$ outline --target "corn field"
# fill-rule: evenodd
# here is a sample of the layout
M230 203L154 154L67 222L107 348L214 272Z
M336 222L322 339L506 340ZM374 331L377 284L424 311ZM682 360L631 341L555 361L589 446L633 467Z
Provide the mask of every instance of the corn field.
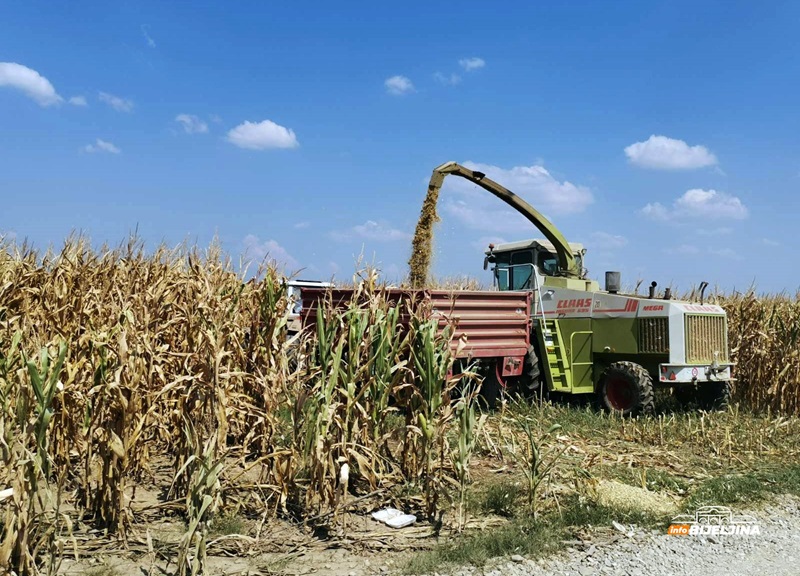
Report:
M423 310L387 301L372 271L355 278L356 297L344 309L322 304L313 330L287 338L287 279L267 262L252 276L239 271L218 246L145 249L136 237L120 247L93 250L86 239L75 236L58 252L42 253L27 245L0 244L0 570L21 574L55 573L79 523L125 542L134 524L135 487L156 481L155 468L169 467L166 497L181 504L187 528L177 553L179 574L202 574L208 533L214 518L228 508L339 530L339 515L356 499L377 494L432 519L464 496L476 417L466 395L456 403L454 389L472 385L451 377L453 360L448 342ZM782 296L735 295L718 297L730 317L730 342L737 364L737 397L745 407L800 414L800 301Z
M131 500L136 485L154 479L154 467L167 462L172 471L167 497L184 502L187 531L180 543L179 573L202 573L207 532L214 515L231 503L252 513L332 526L352 494L380 493L390 499L394 488L403 487L411 505L431 516L441 508L441 497L455 474L446 432L457 424L449 393L457 383L448 377L452 363L448 341L422 313L385 301L371 272L356 280L357 297L345 310L321 306L315 331L287 339L287 280L266 263L250 281L236 271L217 245L206 250L160 247L148 254L136 238L116 249L92 250L84 238L72 238L61 251L42 254L27 246L5 245L0 250L0 491L0 569L20 574L51 573L58 567L46 564L67 546L76 520L124 540L133 522Z
M733 359L736 363L735 374L738 381L735 387L735 397L744 406L754 410L796 415L800 414L800 293L793 297L783 294L758 296L752 292L718 296L718 302L728 313L729 339Z

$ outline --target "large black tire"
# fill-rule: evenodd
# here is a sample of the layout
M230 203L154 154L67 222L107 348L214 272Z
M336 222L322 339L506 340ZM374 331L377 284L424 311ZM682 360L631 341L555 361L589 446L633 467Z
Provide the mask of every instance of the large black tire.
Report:
M540 392L542 388L541 366L535 346L531 345L525 358L523 368L523 373L520 379L520 392L527 396L532 396Z
M623 361L611 364L604 372L601 378L598 393L598 398L602 407L609 411L620 413L625 416L632 416L652 414L654 410L654 392L652 379L649 373L641 366L632 362Z
M731 386L729 381L721 381L719 382L709 382L698 385L697 398L699 407L703 410L710 411L724 411L728 409L731 399Z

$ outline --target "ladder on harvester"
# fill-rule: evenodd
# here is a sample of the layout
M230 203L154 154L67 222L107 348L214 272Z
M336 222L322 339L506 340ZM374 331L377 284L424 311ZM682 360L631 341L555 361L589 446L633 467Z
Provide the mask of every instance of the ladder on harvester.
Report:
M540 334L540 342L541 348L544 352L543 356L546 358L546 362L542 362L552 383L554 390L569 390L571 387L570 374L571 370L566 348L564 344L560 330L558 320L545 319Z
M545 375L552 384L553 390L558 391L571 389L571 370L566 348L563 341L558 321L554 319L547 319L545 314L542 295L542 285L536 269L531 264L534 291L538 304L538 314L535 319L539 326L538 335L540 350L544 352L541 363L545 371Z

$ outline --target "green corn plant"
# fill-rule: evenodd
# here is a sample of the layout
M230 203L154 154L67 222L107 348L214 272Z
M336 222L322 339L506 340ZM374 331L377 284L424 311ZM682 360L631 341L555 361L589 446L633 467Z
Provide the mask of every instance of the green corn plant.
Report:
M0 567L20 575L38 574L37 555L42 548L54 550L54 542L59 532L58 523L61 519L58 507L61 501L60 494L55 495L49 483L52 461L49 451L49 431L53 413L53 401L60 388L59 377L67 355L67 345L61 342L54 363L46 346L41 349L38 363L20 353L28 371L18 370L15 375L16 383L10 385L7 379L21 338L15 334L9 355L3 355L4 403L9 401L8 391L15 390L15 418L10 422L14 432L4 431L3 459L13 475L11 480L12 497L6 513L2 541L0 545ZM51 559L51 567L57 564ZM7 439L13 440L9 446Z
M463 529L466 523L466 495L469 476L469 464L476 445L478 420L476 418L475 398L478 390L473 386L468 386L462 392L463 396L459 399L455 407L455 412L458 423L458 444L453 456L453 461L459 486L457 518L459 532ZM481 420L485 419L485 415L482 415ZM466 379L469 375L463 375Z
M438 501L444 482L444 464L446 457L446 430L453 417L451 394L457 380L449 376L452 364L449 342L450 326L440 333L437 320L427 320L421 315L415 314L412 320L412 343L411 356L413 363L415 380L416 398L409 416L415 419L414 428L421 432L421 444L419 448L423 464L421 469L427 517L433 518L438 508Z
M519 446L512 435L509 449L512 455L521 467L527 482L527 489L528 511L535 521L538 515L539 490L542 484L548 480L554 468L569 446L550 445L556 432L562 428L559 424L553 424L543 432L540 431L539 422L529 414L524 406L517 400L517 405L512 408L512 421L516 428L522 433L523 441Z
M31 388L35 396L33 407L35 418L33 425L36 439L36 466L40 468L41 476L46 479L50 476L51 466L51 461L48 450L48 430L53 414L53 401L56 394L59 390L59 378L67 353L67 345L62 342L59 346L55 363L51 368L51 359L49 351L44 347L40 352L39 366L33 361L27 359L27 367L30 380ZM21 403L21 412L17 415L21 421L25 418L24 412L28 407L26 401Z
M339 454L335 454L337 398L344 368L347 333L340 333L341 319L334 310L321 304L317 316L317 345L315 351L317 364L314 373L314 382L303 403L294 413L295 446L301 458L302 474L308 477L309 484L304 496L302 506L320 513L320 507L327 503L335 502L335 492L332 480L335 476L335 461Z
M374 424L372 441L374 449L381 452L384 456L388 456L387 431L387 415L390 411L390 400L394 390L400 385L406 376L405 368L408 361L404 356L408 349L408 336L401 329L400 320L401 306L392 306L385 309L378 309L372 325L371 341L372 355L371 372L369 381L370 421Z

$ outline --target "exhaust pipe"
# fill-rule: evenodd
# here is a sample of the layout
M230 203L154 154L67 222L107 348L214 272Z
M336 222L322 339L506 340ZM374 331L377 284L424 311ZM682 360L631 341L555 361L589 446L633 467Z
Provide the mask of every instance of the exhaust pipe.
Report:
M666 300L670 300L671 298L671 288L666 288L664 294L664 299Z
M657 282L653 280L649 287L649 293L648 297L652 300L655 296L655 291L657 286Z
M619 292L621 288L621 273L617 271L605 271L605 288L608 293L615 294Z
M700 285L700 304L702 305L704 302L704 295L705 291L708 286L708 282L704 281L702 281Z

